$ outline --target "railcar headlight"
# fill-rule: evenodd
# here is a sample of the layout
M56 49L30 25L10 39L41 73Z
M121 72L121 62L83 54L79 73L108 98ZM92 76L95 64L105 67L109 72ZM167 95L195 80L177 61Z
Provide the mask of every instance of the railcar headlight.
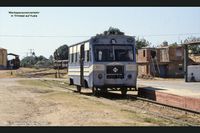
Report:
M129 79L133 78L132 77L131 73L130 75L129 73L127 77L129 78L127 79Z
M101 79L103 78L103 75L102 74L98 74L98 78Z

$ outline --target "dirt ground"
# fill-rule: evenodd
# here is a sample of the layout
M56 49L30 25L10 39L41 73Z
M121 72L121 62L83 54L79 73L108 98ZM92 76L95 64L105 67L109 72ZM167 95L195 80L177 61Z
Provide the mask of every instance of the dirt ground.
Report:
M42 70L22 69L19 71L14 71L12 76L11 74L9 78L9 71L0 72L1 77L0 80L0 126L191 126L200 125L200 115L169 108L138 100L129 98L128 96L124 98L119 93L109 93L105 95L96 96L92 96L90 89L83 89L82 94L77 93L75 86L69 86L66 79L66 75L62 75L63 78L54 78L55 74L40 74L43 73L53 73L52 70ZM128 94L135 95L135 92L128 92ZM36 78L34 76L37 75Z

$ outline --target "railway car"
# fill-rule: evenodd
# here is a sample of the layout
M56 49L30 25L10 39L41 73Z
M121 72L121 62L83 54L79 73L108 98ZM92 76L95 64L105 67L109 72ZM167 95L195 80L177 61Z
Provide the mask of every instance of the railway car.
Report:
M20 67L20 62L19 55L13 54L14 53L10 53L6 55L10 56L14 56L16 58L13 58L7 61L7 68L10 69L19 69Z
M59 68L60 69L64 69L68 67L68 60L54 60L54 69L58 69Z
M123 35L96 35L85 41L69 46L69 56L68 73L70 85L77 85L77 91L80 92L82 87L87 88L91 88L94 95L98 92L107 92L112 90L121 91L121 95L126 95L128 91L132 90L136 90L137 78L138 73L136 60L135 37L131 36Z

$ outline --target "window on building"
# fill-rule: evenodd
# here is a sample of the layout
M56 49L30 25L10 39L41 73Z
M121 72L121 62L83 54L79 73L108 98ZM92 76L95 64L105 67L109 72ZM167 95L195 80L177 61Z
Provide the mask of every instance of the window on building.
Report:
M156 51L152 50L151 51L151 57L154 58L156 57Z
M145 50L143 50L143 57L145 57Z
M183 56L182 53L181 48L177 48L176 51L176 56L179 57Z
M179 64L179 70L182 71L183 69L183 64Z

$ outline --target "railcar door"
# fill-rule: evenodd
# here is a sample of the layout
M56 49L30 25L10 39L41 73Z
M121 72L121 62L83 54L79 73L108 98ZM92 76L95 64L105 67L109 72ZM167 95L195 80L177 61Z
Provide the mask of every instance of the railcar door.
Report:
M80 85L83 86L84 84L84 56L85 58L84 51L84 45L85 44L81 45L80 52Z

